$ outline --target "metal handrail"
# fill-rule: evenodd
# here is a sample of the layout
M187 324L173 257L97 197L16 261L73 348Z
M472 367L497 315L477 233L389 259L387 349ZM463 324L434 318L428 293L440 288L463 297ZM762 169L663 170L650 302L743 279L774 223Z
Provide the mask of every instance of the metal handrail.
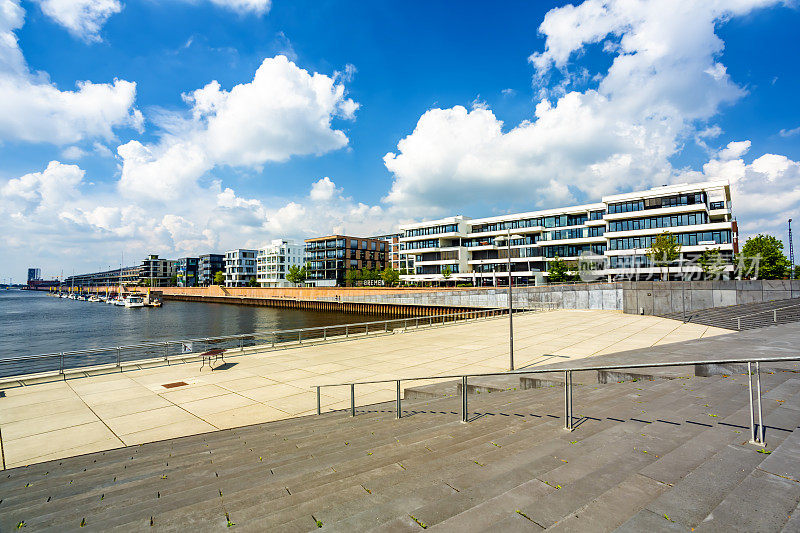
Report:
M771 312L773 313L773 322L777 324L777 312L782 310L800 307L800 304L793 304L793 305L781 307L780 308L763 310L747 314L732 318L731 320L737 320L737 329L741 331L741 319L759 315Z
M565 384L564 398L565 414L565 429L571 431L575 429L573 417L572 372L683 366L689 366L701 364L748 364L751 424L751 443L762 446L766 445L762 415L761 396L760 363L769 362L800 361L800 356L791 356L760 358L701 360L627 364L562 367L554 368L536 368L510 371L412 377L315 385L310 388L316 389L317 415L321 415L321 388L347 386L350 390L350 416L354 417L356 413L355 386L360 385L395 382L396 386L396 418L402 418L401 381L412 381L454 379L461 379L461 418L464 423L469 422L467 390L468 379L472 377L507 376L546 373L563 372ZM750 366L755 363L755 372L757 384L757 403L758 422L756 426L753 393L753 373Z
M398 380L405 381L413 381L443 379L452 379L464 377L483 377L517 375L525 375L535 373L544 373L574 371L592 371L622 369L667 367L676 366L688 366L700 364L718 364L793 361L800 361L800 356L791 356L787 357L764 358L705 360L695 360L686 362L642 363L619 365L602 365L582 367L532 368L523 370L505 371L482 373L459 374L396 378L379 380L372 380L315 385L310 388L323 387L330 387L394 382Z
M65 358L77 356L94 356L98 358L105 355L107 360L103 363L70 364L69 368L73 370L95 366L99 364L115 364L118 368L122 362L122 352L138 350L151 351L163 348L163 354L147 353L137 356L137 361L167 359L171 356L169 349L192 343L207 344L217 344L227 341L239 341L236 348L244 349L244 340L253 340L260 337L264 338L264 344L274 347L278 344L295 342L301 344L310 340L319 341L326 341L332 336L328 333L343 330L345 339L357 334L387 333L390 325L403 327L406 331L410 327L431 326L464 320L495 317L508 312L503 308L490 308L452 313L364 322L268 331L257 331L250 333L224 336L155 341L119 346L109 346L89 349L39 354L22 355L0 359L0 368L12 364L34 361L59 360L58 373L65 373ZM553 304L545 304L538 306L514 311L523 312L553 309ZM42 369L15 374L14 378L41 372ZM189 356L196 352L192 351L178 355Z

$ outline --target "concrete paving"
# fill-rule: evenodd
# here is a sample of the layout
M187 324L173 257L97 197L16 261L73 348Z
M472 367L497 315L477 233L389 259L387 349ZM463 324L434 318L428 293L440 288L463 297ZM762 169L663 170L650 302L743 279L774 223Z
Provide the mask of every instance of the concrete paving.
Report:
M563 391L555 387L481 394L470 403L470 423L459 422L459 397L405 403L404 416L397 421L392 403L359 408L355 419L342 412L271 422L117 449L6 470L0 478L0 531L211 531L365 531L505 531L550 529L564 531L797 531L800 496L797 472L800 383L796 373L779 371L763 375L763 412L767 430L765 448L748 443L749 415L747 375L586 385L575 389L576 430L564 431Z
M312 386L346 381L503 371L508 367L508 321L501 317L434 328L275 350L251 351L242 356L228 355L225 370L201 370L197 361L133 370L97 371L96 375L2 389L0 400L0 447L4 469L98 451L315 413L316 399ZM515 317L515 358L517 367L559 362L728 334L727 330L650 316L627 315L616 311L561 310ZM357 386L357 405L365 405L394 399L394 383ZM349 407L349 387L323 389L322 402L323 411ZM404 388L428 382L404 381Z

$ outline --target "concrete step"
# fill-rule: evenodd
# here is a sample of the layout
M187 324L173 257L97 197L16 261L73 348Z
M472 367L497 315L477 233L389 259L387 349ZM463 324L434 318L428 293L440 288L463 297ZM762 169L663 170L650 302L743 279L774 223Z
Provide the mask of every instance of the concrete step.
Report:
M408 403L408 417L395 421L391 402L360 408L356 419L337 413L264 424L116 450L6 471L0 481L0 531L12 530L21 519L33 530L72 530L85 518L88 530L149 529L151 516L155 526L164 531L226 527L229 519L241 530L313 530L320 519L325 529L348 530L421 528L410 515L429 526L472 523L494 528L536 528L543 524L565 529L583 529L593 524L609 530L625 519L666 521L652 508L698 472L710 471L715 457L729 448L753 449L740 444L749 431L746 377L734 376L584 385L573 389L577 430L563 431L563 388L559 387L470 395L471 423L459 423L460 397ZM762 375L769 450L781 446L800 413L800 382L788 371ZM707 516L737 490L736 482L719 494L700 494ZM791 460L770 468L769 475L791 475ZM543 483L552 490L538 495L534 481ZM793 457L787 444L774 458ZM517 504L524 496L533 507L518 509ZM612 505L620 508L615 518L604 511ZM782 504L787 515L795 510L788 499ZM444 502L437 511L430 503ZM692 446L703 449L692 456Z

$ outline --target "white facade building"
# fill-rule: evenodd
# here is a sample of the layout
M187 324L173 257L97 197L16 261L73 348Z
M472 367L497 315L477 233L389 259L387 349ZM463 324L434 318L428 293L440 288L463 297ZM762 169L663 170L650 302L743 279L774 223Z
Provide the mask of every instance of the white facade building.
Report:
M515 283L538 283L547 277L548 266L556 257L565 260L572 270L578 270L579 261L592 264L592 277L609 279L680 278L685 274L698 275L702 270L695 260L704 250L717 249L725 262L724 276L733 272L732 255L738 250L736 221L732 218L730 186L727 181L701 183L665 186L643 191L603 197L599 203L478 219L458 216L432 221L403 225L400 243L403 252L415 256L413 274L402 276L405 281L442 281L445 268L450 272L449 280L468 281L476 285L506 285L508 277L508 253L505 242L500 243L495 239L511 235L511 268ZM672 233L682 246L680 259L666 269L651 264L647 251L654 237L665 231Z
M256 279L256 272L257 250L245 249L238 249L227 251L225 255L225 283L226 287L246 286L250 285L251 281Z
M258 250L257 259L257 281L261 287L286 287L295 285L286 280L286 275L292 266L302 267L304 263L304 246L293 241L282 239L272 240L270 245Z

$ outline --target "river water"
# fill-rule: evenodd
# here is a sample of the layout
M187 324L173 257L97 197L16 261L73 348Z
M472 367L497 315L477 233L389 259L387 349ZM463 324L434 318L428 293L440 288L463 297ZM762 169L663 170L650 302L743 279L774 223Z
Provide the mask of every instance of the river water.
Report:
M99 303L56 298L44 292L7 290L0 290L0 358L133 344L151 341L161 341L251 333L257 331L270 331L381 320L381 316L343 313L191 302L165 301L162 308L133 309Z

